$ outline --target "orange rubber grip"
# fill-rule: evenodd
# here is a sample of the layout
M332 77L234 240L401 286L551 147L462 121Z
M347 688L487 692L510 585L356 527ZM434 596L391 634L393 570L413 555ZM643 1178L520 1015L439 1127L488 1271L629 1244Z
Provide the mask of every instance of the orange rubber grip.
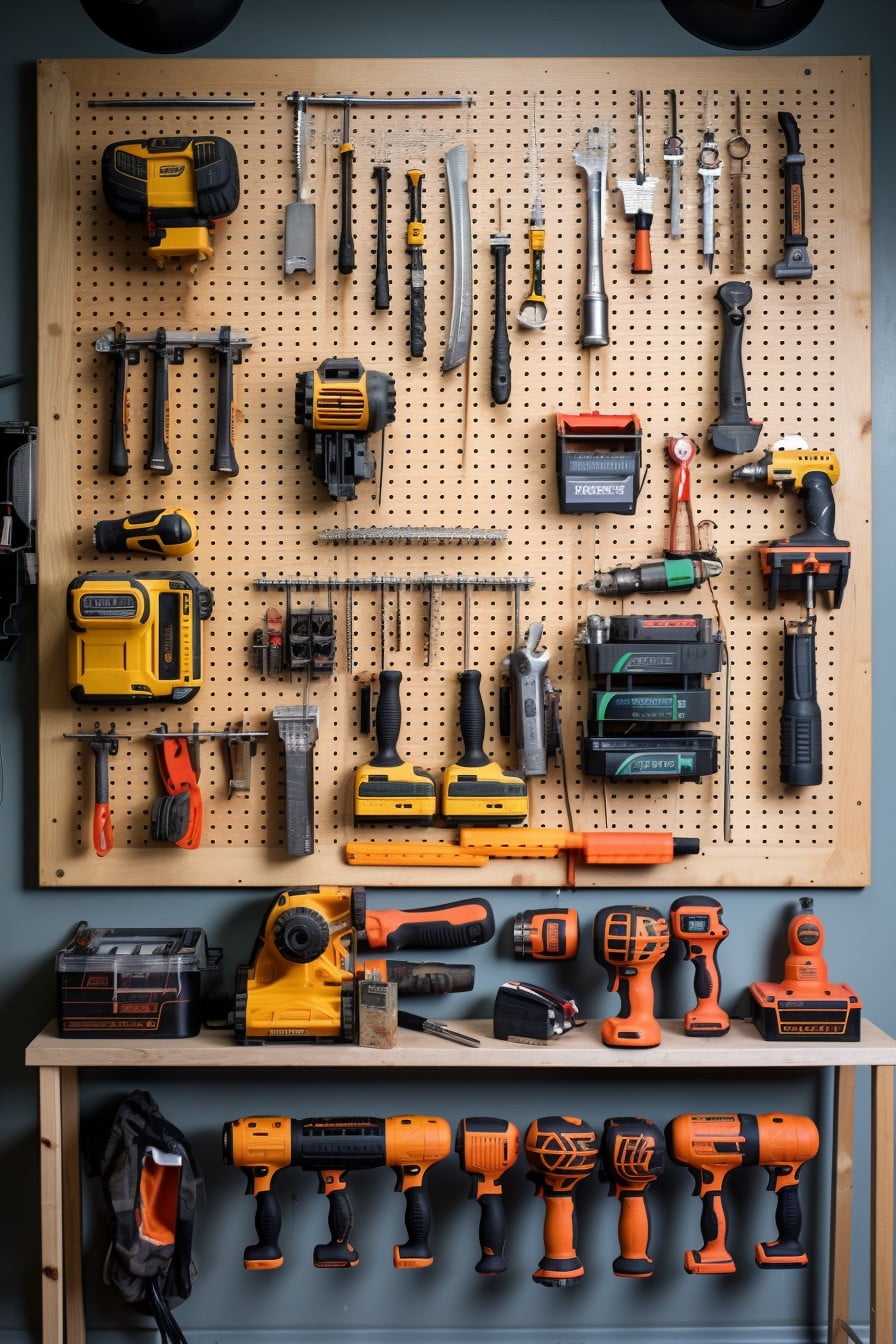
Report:
M490 904L483 900L464 900L411 911L400 910L368 911L365 918L364 932L371 948L385 948L392 951L406 947L429 948L446 948L476 946L490 939L494 933L494 916Z
M94 806L92 835L95 852L100 857L105 857L113 847L113 830L109 803L99 803Z
M648 274L652 272L652 264L649 229L653 218L640 211L636 217L635 245L634 258L632 270L634 274Z
M653 1263L648 1254L650 1235L650 1219L646 1200L642 1192L621 1192L619 1196L620 1208L618 1228L618 1235L621 1255L613 1262L614 1275L628 1277L648 1277L653 1271Z

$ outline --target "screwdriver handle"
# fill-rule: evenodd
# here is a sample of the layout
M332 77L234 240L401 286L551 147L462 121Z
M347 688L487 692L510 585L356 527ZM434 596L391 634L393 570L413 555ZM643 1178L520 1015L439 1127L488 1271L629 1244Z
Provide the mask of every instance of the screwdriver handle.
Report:
M650 231L654 215L643 210L638 210L635 216L635 246L632 270L633 274L652 274L652 259L650 241Z
M100 857L106 856L113 848L113 833L111 817L108 758L118 744L107 738L98 737L90 740L90 747L94 754L94 802L92 836L95 852Z
M112 413L110 446L108 468L111 475L120 476L127 474L129 463L127 440L127 427L129 416L127 384L127 373L128 365L139 361L139 349L131 350L123 346L112 350L113 372Z
M375 716L375 733L377 749L371 763L376 766L388 767L402 765L402 759L396 750L401 727L401 708L399 687L402 679L402 674L399 670L387 669L380 672L379 687Z
M499 406L507 403L510 393L510 347L506 316L507 295L506 286L506 262L510 240L506 234L494 234L490 241L490 248L494 261L494 328L492 344L491 393L493 402Z
M239 471L233 443L233 423L234 419L233 396L233 364L241 361L241 351L233 347L230 338L230 327L222 327L215 353L218 363L218 377L214 458L213 462L214 470L225 475L235 476Z
M487 765L490 761L483 748L485 729L485 712L480 690L481 674L477 669L469 669L459 674L460 690L460 728L465 750L459 761L460 766L473 768Z
M780 778L782 783L799 787L820 785L822 778L822 738L821 715L816 692L815 643L815 617L806 620L785 623L784 640L783 697L780 727Z
M338 254L338 270L341 275L350 274L355 269L356 261L353 235L352 194L354 148L349 138L349 106L346 102L344 117L343 142L340 147L340 165L341 221Z
M387 237L387 183L391 173L386 165L377 165L372 169L377 188L377 234L375 284L374 289L376 310L388 310L390 302Z
M151 441L145 465L147 470L164 475L171 474L173 467L168 445L169 435L169 362L182 362L183 355L170 348L166 345L164 329L159 329L155 344L152 348L154 359Z

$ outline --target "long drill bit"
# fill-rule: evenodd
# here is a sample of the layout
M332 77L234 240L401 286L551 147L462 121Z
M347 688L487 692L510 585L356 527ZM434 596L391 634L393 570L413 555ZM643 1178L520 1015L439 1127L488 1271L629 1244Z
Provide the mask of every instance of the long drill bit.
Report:
M704 129L702 142L698 156L698 172L702 180L702 214L703 264L708 273L712 274L715 248L715 232L714 199L715 183L721 173L721 158L715 138L715 133L707 126L706 95L704 95Z

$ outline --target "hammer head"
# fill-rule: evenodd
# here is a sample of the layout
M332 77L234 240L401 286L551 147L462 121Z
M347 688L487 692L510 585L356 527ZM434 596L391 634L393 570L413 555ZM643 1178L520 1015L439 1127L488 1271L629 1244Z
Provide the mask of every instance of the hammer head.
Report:
M755 447L763 428L763 422L749 420L743 423L731 424L717 423L711 426L708 431L711 444L718 451L736 454L743 454L752 451Z

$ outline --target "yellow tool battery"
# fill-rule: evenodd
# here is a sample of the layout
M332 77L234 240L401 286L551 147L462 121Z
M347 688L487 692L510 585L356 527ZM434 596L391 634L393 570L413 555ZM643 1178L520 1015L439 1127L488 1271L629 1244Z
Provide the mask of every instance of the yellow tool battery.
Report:
M70 695L79 704L136 704L158 701L187 702L197 693L203 679L201 624L211 613L214 595L190 573L179 572L145 572L138 578L130 574L89 572L76 577L67 588L67 611L70 628L68 648L68 675Z
M162 136L140 141L112 143L104 150L100 169L105 200L111 211L121 218L144 224L149 254L162 269L168 259L183 258L197 263L213 257L213 221L231 215L240 201L239 168L233 146L221 137L208 135L192 137Z

